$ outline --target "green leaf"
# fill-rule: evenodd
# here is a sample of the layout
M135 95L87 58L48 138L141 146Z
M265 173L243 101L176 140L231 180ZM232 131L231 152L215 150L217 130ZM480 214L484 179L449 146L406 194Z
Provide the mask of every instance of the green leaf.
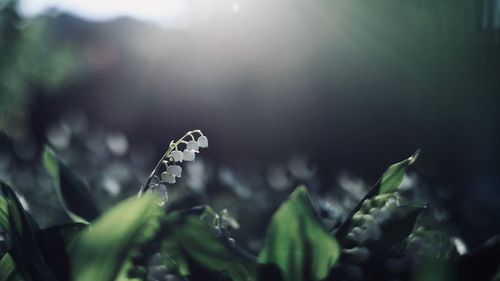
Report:
M69 252L73 245L73 242L78 236L88 225L83 223L66 223L68 224L59 225L44 229L35 233L36 240L42 255L44 258L47 264L52 270L59 280L70 280L70 259Z
M73 256L71 263L73 280L78 281L109 281L114 280L126 262L130 254L139 244L152 237L158 225L161 212L161 208L156 204L157 200L153 195L146 195L140 198L132 198L125 201L103 214L91 227L84 231L74 243Z
M8 210L8 205L6 200L2 197L0 197L0 229L6 230L6 231L10 229L9 219ZM28 222L32 230L33 231L37 231L40 229L37 223L36 222L29 213L25 212Z
M259 264L275 264L280 268L286 281L317 280L324 279L335 264L339 256L340 252L339 246L335 238L326 230L317 216L309 198L306 188L302 186L295 190L285 202L280 207L273 216L268 232L268 241L258 258Z
M42 256L33 233L28 217L28 215L22 207L14 192L9 186L2 182L0 182L1 188L7 207L8 227L7 231L13 246L9 252L19 271L25 280L55 280L55 276L50 270Z
M204 271L208 274L222 276L227 275L234 281L243 281L254 280L255 268L255 261L246 255L223 238L217 238L211 228L197 216L184 216L178 214L169 216L168 236L165 243L166 254L175 261L184 275L189 275L191 281L207 279L199 279L200 271Z
M19 272L17 272L15 264L11 256L7 253L0 259L0 281L19 281L23 280L20 275Z
M391 193L397 190L400 186L404 178L406 172L406 168L411 165L415 162L419 154L419 150L417 150L412 156L398 163L391 165L383 175L381 180L379 194Z
M10 229L9 219L8 206L7 201L2 197L0 197L0 229L7 231Z
M89 190L81 180L73 174L69 168L60 161L58 160L53 151L46 147L43 156L43 162L46 169L54 179L58 196L61 203L73 220L79 222L89 222L100 216L100 211Z

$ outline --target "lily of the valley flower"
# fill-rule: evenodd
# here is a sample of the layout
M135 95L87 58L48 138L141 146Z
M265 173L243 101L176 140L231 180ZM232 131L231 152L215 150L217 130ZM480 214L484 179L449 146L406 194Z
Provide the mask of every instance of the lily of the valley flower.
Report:
M199 130L193 130L188 132L181 138L176 141L171 142L167 151L157 164L153 171L151 173L147 183L139 192L139 196L146 190L157 188L160 184L172 184L176 183L176 179L181 177L182 169L178 163L185 161L194 161L197 153L199 153L199 148L204 148L208 147L208 138ZM160 168L163 164L165 168L164 172L160 172Z
M195 160L195 156L196 152L195 150L189 150L187 149L183 151L183 157L184 161L193 161Z
M199 146L199 147L203 148L207 148L208 146L208 138L205 136L203 135L198 138L197 142Z
M186 145L186 149L189 150L193 150L197 152L198 152L200 146L197 141L191 140L193 141L189 141Z
M174 162L182 162L183 160L183 153L180 151L179 151L175 150L177 151L172 151L169 156L173 159Z
M166 172L166 173L174 175L175 177L179 177L180 179L182 172L182 168L180 166L176 165L171 165L167 167Z

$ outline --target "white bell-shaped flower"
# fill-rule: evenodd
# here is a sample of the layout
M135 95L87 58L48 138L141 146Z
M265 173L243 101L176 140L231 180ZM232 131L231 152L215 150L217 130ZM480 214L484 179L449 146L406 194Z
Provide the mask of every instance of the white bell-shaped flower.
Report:
M182 169L180 166L176 165L171 165L167 167L166 172L175 176L176 177L181 177Z
M191 140L193 141L189 141L186 145L186 149L189 150L193 150L197 152L198 152L200 146L199 145L197 141Z
M167 172L163 172L161 175L161 177L162 181L168 183L172 184L176 182L175 175L174 175L171 173Z
M180 151L175 150L177 151L172 151L170 154L170 156L173 160L175 162L182 162L183 160L183 153Z
M205 136L203 135L198 138L197 142L199 146L199 147L203 148L207 148L208 146L208 138Z
M196 151L192 150L189 150L187 149L183 151L183 160L186 161L194 161L195 159L195 155Z

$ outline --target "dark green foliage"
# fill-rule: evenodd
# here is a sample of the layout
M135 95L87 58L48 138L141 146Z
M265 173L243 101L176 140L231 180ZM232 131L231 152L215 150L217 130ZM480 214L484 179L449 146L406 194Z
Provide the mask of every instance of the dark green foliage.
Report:
M11 188L1 182L2 195L0 199L0 228L7 235L1 245L9 251L0 258L0 281L26 280L91 280L100 281L123 280L165 280L168 273L190 281L331 281L361 278L365 280L381 281L396 278L403 280L474 280L497 281L500 256L498 238L468 254L451 259L457 255L447 235L438 231L428 231L423 227L416 228L418 215L428 206L408 203L398 190L407 167L413 163L415 156L390 166L379 182L372 188L347 217L336 237L327 231L316 213L305 187L298 187L278 209L271 219L267 235L267 242L257 258L240 248L228 235L221 221L227 222L233 220L227 210L217 213L208 206L166 211L157 205L157 200L150 194L127 200L100 216L89 191L49 150L44 153L44 163L55 179L64 205L74 217L91 221L92 226L82 223L68 223L40 230L37 224L23 208ZM388 261L406 260L412 261L408 267L397 268L400 272L386 270ZM412 250L417 239L427 243L427 248ZM156 265L151 267L152 256L156 256ZM419 252L430 247L423 255Z
M22 280L17 269L15 264L10 254L6 253L0 260L0 281L7 281Z
M188 215L188 216L173 215L165 222L167 226L166 230L167 234L164 245L165 254L175 260L179 267L180 272L192 278L198 276L197 271L201 269L216 275L223 279L222 274L225 274L235 281L255 280L255 261L240 252L236 247L232 245L223 237L217 237L212 229L197 216Z
M9 228L7 229L7 233L12 242L13 246L9 253L14 261L20 273L26 281L33 280L56 280L54 275L48 267L39 249L26 213L12 189L4 183L0 183L2 192L7 204L7 211Z
M60 280L70 280L70 258L67 251L70 247L71 244L87 226L86 224L80 223L67 223L69 224L58 225L38 231L34 233L38 246L47 264L57 277Z
M54 179L58 195L61 203L72 218L76 221L90 222L100 215L100 211L89 190L81 180L72 173L70 169L57 159L54 153L50 149L46 148L43 155L43 162L46 169Z

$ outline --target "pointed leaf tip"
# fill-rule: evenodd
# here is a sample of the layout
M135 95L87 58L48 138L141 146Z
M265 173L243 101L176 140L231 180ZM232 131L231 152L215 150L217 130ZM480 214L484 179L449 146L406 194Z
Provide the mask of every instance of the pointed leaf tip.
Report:
M420 153L420 149L417 149L415 153L411 156L408 158L409 162L408 165L413 165L416 160L417 160Z

